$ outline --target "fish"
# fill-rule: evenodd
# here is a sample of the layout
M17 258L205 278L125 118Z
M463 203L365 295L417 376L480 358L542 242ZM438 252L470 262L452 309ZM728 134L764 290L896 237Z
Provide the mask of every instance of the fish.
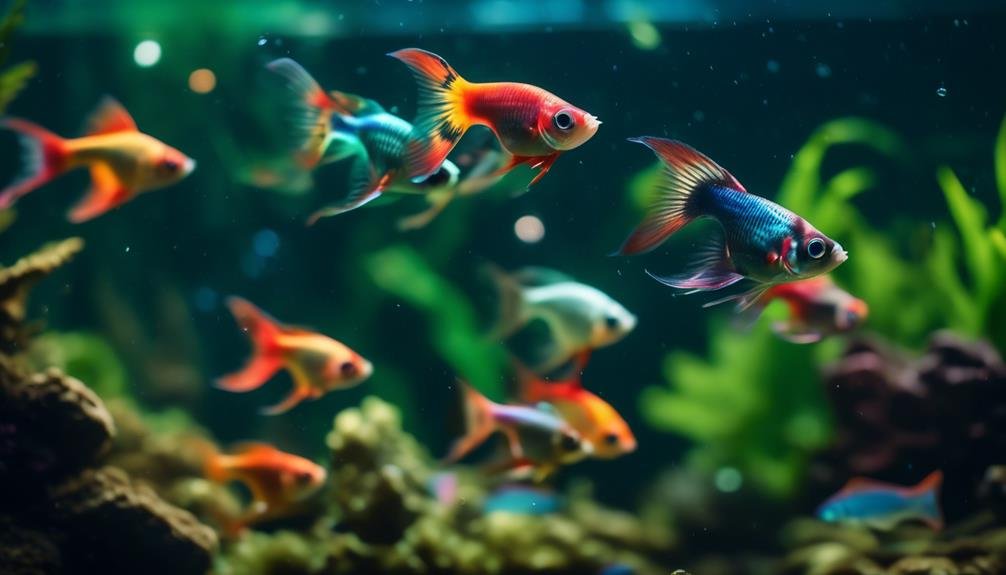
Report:
M661 161L663 169L657 193L645 217L613 255L633 255L651 251L680 229L696 219L709 218L719 223L719 229L696 252L689 271L681 275L661 276L646 272L662 284L691 293L719 290L745 280L753 282L755 286L746 292L706 303L706 307L736 300L738 311L748 309L763 292L773 285L812 277L829 272L846 260L848 255L841 245L814 228L808 221L774 202L747 192L737 179L706 156L682 142L654 137L641 137L629 139L651 149Z
M576 281L567 275L547 268L529 267L510 274L490 264L486 269L496 285L499 296L498 324L493 333L497 338L508 338L534 320L541 320L547 324L549 332L549 344L537 350L543 357L530 367L542 374L561 366L580 354L617 343L633 330L638 319L622 305L598 289Z
M817 510L817 517L823 521L861 524L881 530L889 530L902 521L918 519L937 531L943 527L943 521L938 499L943 477L942 472L937 469L915 486L906 487L863 478L853 478L837 493L824 502Z
M548 381L540 377L518 361L514 361L516 371L518 375L521 401L532 404L543 402L552 405L562 418L586 440L593 445L592 456L602 459L612 459L635 451L637 442L627 423L610 404L595 394L584 388L577 370L573 376L561 381Z
M318 491L325 484L327 473L325 468L303 457L282 451L269 444L257 442L240 443L230 454L219 453L213 448L203 448L204 475L211 481L223 484L236 481L245 485L251 493L251 504L242 517L225 521L228 532L236 533L253 524L286 516L293 507Z
M501 174L523 163L539 171L527 186L529 188L541 180L562 153L577 148L593 137L601 123L596 117L537 86L511 82L475 83L466 81L441 57L431 52L416 48L407 48L387 54L404 63L416 79L419 93L414 129L407 145L407 169L409 177L422 179L435 172L469 128L475 125L486 126L494 132L501 145L512 155L510 162L498 170Z
M13 117L0 118L0 127L17 132L24 150L24 172L20 178L0 192L0 209L8 209L19 199L64 174L79 168L89 168L92 185L83 198L67 215L72 223L81 223L97 217L133 199L139 194L177 183L193 172L197 163L178 150L151 136L139 131L134 120L122 105L107 95L89 117L86 135L78 138L63 138L30 121Z
M543 480L563 465L573 463L587 457L594 447L587 442L547 404L532 406L504 404L493 402L468 384L460 381L463 400L466 434L454 443L444 460L449 463L456 462L481 445L496 432L501 432L507 441L508 458L489 467L493 471L530 471L537 482Z
M758 298L749 310L751 319L755 319L772 301L779 300L786 302L789 308L790 319L773 324L773 331L782 338L795 343L805 344L819 341L826 336L848 332L860 326L868 316L868 306L864 301L853 296L836 285L829 276L823 275L801 281L778 284L771 287Z
M482 512L487 515L494 513L506 513L526 515L546 515L556 513L562 508L562 500L552 489L535 487L521 484L511 484L497 487L486 497L482 504Z
M290 394L278 404L263 410L264 414L275 415L288 411L306 399L316 399L332 390L352 387L366 380L372 373L373 367L370 362L342 343L322 334L299 328L282 325L246 300L232 295L226 303L242 329L248 333L254 345L253 356L241 370L222 377L216 382L219 388L233 392L248 392L260 387L282 368L288 370L293 379L293 388Z
M407 145L414 126L405 120L386 111L375 101L338 91L325 92L318 83L300 64L289 58L282 58L267 64L268 69L284 78L293 97L290 103L295 111L289 125L299 164L308 169L343 160L350 161L348 193L343 200L315 211L308 219L308 226L323 218L338 215L358 208L389 192L428 196L435 205L443 201L442 196L467 195L479 192L495 184L500 178L481 177L461 182L461 168L446 158L437 168L419 179L412 179L405 170Z

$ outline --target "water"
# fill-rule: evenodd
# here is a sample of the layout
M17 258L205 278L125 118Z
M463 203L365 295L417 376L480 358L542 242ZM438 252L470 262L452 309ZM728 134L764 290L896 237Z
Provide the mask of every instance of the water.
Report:
M106 14L75 18L72 5L29 6L27 25L14 36L7 66L32 59L38 72L7 110L64 136L77 136L86 116L105 93L120 100L142 130L198 161L196 171L175 185L145 194L89 222L71 225L63 216L89 184L85 170L63 176L17 201L15 221L0 236L0 259L5 265L50 240L79 235L87 246L75 261L33 290L30 311L51 333L88 333L109 344L126 380L124 394L148 411L179 410L223 446L254 439L315 460L339 475L324 441L336 415L375 395L400 409L404 429L438 459L462 431L456 379L465 378L500 402L509 386L504 348L488 337L497 300L483 267L548 266L609 294L639 319L625 339L592 353L582 382L625 417L639 448L614 460L590 459L561 469L548 483L565 494L592 482L590 499L652 521L676 538L648 549L626 525L606 541L611 556L589 565L618 565L623 550L667 571L686 566L698 572L754 572L798 546L778 533L793 519L807 516L848 479L865 473L854 462L868 447L834 446L838 433L879 417L888 430L919 427L970 446L957 475L944 466L947 524L963 523L980 509L974 494L1000 437L957 439L960 427L1002 421L975 406L1001 406L1003 377L995 366L974 377L974 404L962 399L955 419L933 413L938 393L900 413L899 395L865 406L840 393L853 380L834 375L846 345L863 337L922 356L933 333L943 329L1004 349L1006 250L1001 217L1006 189L1006 144L1001 143L1006 83L997 72L1005 21L1000 7L978 3L956 11L868 6L820 8L683 5L679 12L594 10L575 2L547 2L533 8L512 3L292 3L289 12L170 4L132 9L112 1ZM400 232L395 223L426 208L423 198L400 196L304 226L310 213L346 195L347 161L317 169L310 189L280 191L244 183L286 156L284 91L264 64L278 57L294 58L326 88L364 95L407 120L416 113L416 83L402 64L384 54L411 45L438 53L469 81L520 81L543 87L603 120L594 138L558 158L550 172L526 194L512 194L533 176L526 167L493 191L456 199L422 229ZM849 260L833 274L837 283L871 307L864 328L807 346L780 341L768 326L788 316L779 304L752 329L738 324L729 306L701 307L720 294L679 296L646 275L679 273L714 226L696 224L644 257L608 257L640 220L648 184L633 179L655 164L651 152L625 139L645 134L688 142L731 172L751 192L792 208L849 250ZM241 295L281 321L335 337L374 364L371 378L271 417L258 412L287 396L290 377L282 372L257 391L237 395L213 387L214 379L239 369L250 353L249 339L224 306L228 295ZM906 450L872 478L911 486L948 459ZM336 504L315 503L339 534L365 528ZM12 180L20 168L16 140L1 139L0 176ZM509 341L511 351L533 355L541 329ZM86 381L94 352L85 346L78 363L61 363ZM215 558L219 572L238 572L229 540ZM464 459L466 473L493 457L491 448ZM306 537L310 520L279 525ZM706 559L727 556L735 571ZM137 477L158 472L140 467L128 470ZM464 479L484 489L492 479ZM204 509L187 506L216 527ZM174 493L160 495L185 508ZM453 566L444 572L480 572Z

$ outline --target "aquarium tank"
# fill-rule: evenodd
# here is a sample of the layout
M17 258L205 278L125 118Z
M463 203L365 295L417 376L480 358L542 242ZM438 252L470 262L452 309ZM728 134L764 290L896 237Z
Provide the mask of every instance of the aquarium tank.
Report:
M14 575L152 574L213 575L986 575L1006 573L1006 4L990 1L538 0L0 0L0 573Z

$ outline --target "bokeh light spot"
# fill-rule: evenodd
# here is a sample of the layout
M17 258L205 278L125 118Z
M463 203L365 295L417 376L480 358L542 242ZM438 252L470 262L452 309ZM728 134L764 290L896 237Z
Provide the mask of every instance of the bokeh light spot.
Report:
M514 225L514 232L517 238L523 242L531 244L540 242L543 238L545 234L545 228L542 220L533 215L526 215L517 219Z
M716 471L714 478L714 485L720 491L726 493L732 493L738 491L742 485L743 481L743 477L738 469L731 467L723 467Z
M137 44L134 50L133 55L135 63L142 67L150 67L158 63L162 54L162 49L160 44L153 40L145 40Z
M206 68L202 68L193 71L189 76L188 81L189 88L194 92L201 94L205 94L210 92L215 88L217 80L213 71Z

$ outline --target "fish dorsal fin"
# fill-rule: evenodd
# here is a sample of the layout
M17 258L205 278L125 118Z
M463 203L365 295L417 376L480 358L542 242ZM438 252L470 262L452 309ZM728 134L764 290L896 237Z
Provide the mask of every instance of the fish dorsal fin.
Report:
M138 131L135 121L125 108L116 100L109 96L105 96L88 119L86 131L86 135L94 135L121 132L133 132Z
M916 485L906 489L906 494L913 496L922 495L931 491L938 491L942 484L943 478L942 471L936 470L931 473Z
M234 455L242 455L246 456L251 455L260 455L273 454L279 451L274 447L266 443L251 441L246 441L234 445L232 450Z
M872 479L859 477L856 477L849 480L838 493L838 495L848 495L871 490L883 490L887 491L894 490L903 490L904 488L900 486Z
M519 283L527 287L532 287L549 285L576 281L568 275L550 268L532 266L523 268L512 275Z
M387 112L380 104L373 100L349 93L342 92L337 90L333 90L328 93L331 99L348 112L355 116L363 116Z

